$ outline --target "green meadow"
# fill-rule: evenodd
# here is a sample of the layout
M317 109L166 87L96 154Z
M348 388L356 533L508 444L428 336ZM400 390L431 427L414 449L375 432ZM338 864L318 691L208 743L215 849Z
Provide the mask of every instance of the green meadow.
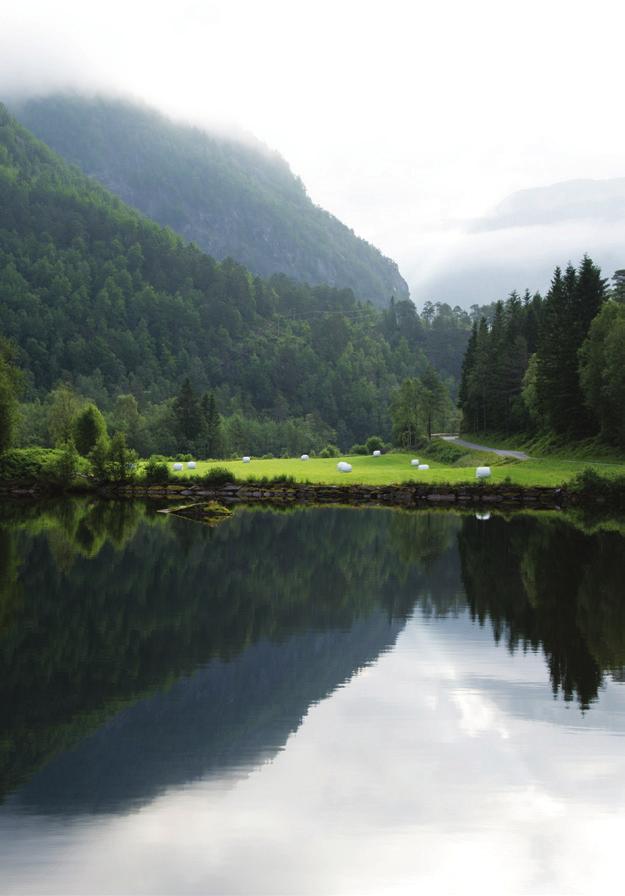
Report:
M625 463L561 460L557 458L538 458L525 461L510 461L487 453L472 452L462 459L463 466L445 464L430 458L422 452L418 456L419 460L430 465L430 470L421 471L411 465L411 456L403 453L390 453L379 457L365 456L346 456L339 458L312 458L306 462L296 459L253 459L245 465L242 461L197 461L197 470L187 470L185 463L183 472L172 476L188 477L205 475L212 467L229 469L238 480L245 480L289 476L298 481L315 483L346 484L351 482L374 485L389 485L407 481L428 484L455 484L475 482L475 466L482 464L491 465L492 475L489 481L496 483L510 482L524 486L557 486L565 484L590 466L603 476L625 475ZM338 460L347 460L352 466L352 473L342 473L337 470Z

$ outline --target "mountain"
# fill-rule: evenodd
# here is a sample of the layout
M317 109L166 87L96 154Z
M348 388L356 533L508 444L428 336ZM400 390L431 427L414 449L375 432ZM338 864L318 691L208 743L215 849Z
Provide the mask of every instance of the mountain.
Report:
M26 374L25 393L28 400L43 398L58 381L69 381L84 395L94 398L105 408L119 394L132 393L143 407L170 399L187 376L197 390L215 390L222 413L264 414L278 420L309 417L321 431L330 426L345 447L375 431L389 434L388 408L391 393L405 377L417 375L424 367L424 328L410 300L397 301L386 314L356 301L352 292L324 286L311 287L276 274L265 282L231 260L218 263L195 246L149 220L62 159L20 125L0 105L0 333L17 346L17 359Z
M21 122L54 150L92 176L125 201L159 223L169 227L219 260L230 256L261 277L280 272L304 282L352 289L360 298L385 307L392 295L400 299L410 297L396 264L323 209L314 204L283 158L252 139L232 139L171 121L151 108L115 99L56 95L24 102L14 110Z
M575 262L587 253L609 278L616 269L625 267L625 177L601 180L579 179L515 192L505 198L483 217L467 223L453 244L453 257L442 257L438 267L412 289L415 298L443 301L467 307L474 303L483 304L506 297L514 289L546 292L555 266L565 266L569 260Z
M621 221L625 220L625 177L606 180L571 180L543 187L527 189L513 193L497 205L491 214L475 221L471 229L475 232L513 227L554 225L572 220Z

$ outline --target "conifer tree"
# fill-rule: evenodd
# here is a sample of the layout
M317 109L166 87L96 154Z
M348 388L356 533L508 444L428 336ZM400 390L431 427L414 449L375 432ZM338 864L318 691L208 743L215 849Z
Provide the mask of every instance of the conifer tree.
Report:
M614 301L625 304L625 269L620 269L615 271L612 277L613 286L610 292L610 296Z
M577 279L576 302L576 313L579 326L579 348L589 332L591 324L601 309L606 293L606 280L601 277L601 271L586 254L581 263Z
M538 347L539 332L542 313L543 299L538 291L531 297L527 289L524 298L525 315L524 326L524 334L526 339L528 354L530 356L536 352Z
M488 410L488 396L491 379L490 370L489 329L486 319L482 317L479 324L478 329L474 364L470 379L470 386L475 400L477 430L485 430L492 424Z
M189 378L186 378L174 403L174 415L176 426L176 436L181 447L188 450L194 441L201 434L202 422L200 404L193 389Z
M471 432L478 430L476 409L470 380L475 362L476 349L477 345L478 327L477 321L474 321L463 361L458 396L458 404L463 413L461 426L463 430Z
M504 307L502 302L496 302L495 313L489 331L487 343L487 387L485 397L485 408L488 420L495 421L497 429L506 429L508 396L503 378L503 372L506 349L506 324L504 316Z
M521 431L529 425L550 429L558 434L579 437L597 430L583 396L580 381L580 350L592 322L602 307L605 296L605 283L598 268L585 256L577 271L570 263L564 273L557 267L545 301L538 292L532 296L527 290L522 300L516 292L511 293L505 303L494 303L489 322L483 317L471 334L464 359L459 394L459 404L463 413L463 430Z
M205 453L208 458L219 458L223 452L223 438L221 418L217 408L215 397L213 392L203 394L201 405L205 436Z
M571 392L571 373L576 371L576 358L569 358L574 341L571 336L571 289L575 285L570 266L564 278L560 268L556 268L549 292L546 296L539 339L536 388L538 405L548 425L557 433L567 433L571 422L571 404L575 397Z
M580 436L590 434L593 426L591 417L584 402L579 375L579 353L593 319L597 314L605 297L605 282L600 275L600 271L586 255L577 273L570 263L563 278L558 268L544 304L538 351L536 390L539 405L548 425L558 434Z

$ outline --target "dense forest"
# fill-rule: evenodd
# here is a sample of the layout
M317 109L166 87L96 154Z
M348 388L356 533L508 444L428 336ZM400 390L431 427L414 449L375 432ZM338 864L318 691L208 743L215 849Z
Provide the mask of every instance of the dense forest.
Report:
M146 106L105 97L89 98L72 95L57 95L26 101L14 109L19 120L33 133L70 162L80 167L133 207L197 245L217 259L234 258L252 272L265 277L280 272L300 281L352 289L359 297L383 307L391 298L408 299L408 288L396 264L323 209L313 204L303 185L282 158L248 136L237 140L172 121Z
M616 271L611 289L592 260L586 256L576 270L570 263L564 273L557 267L547 296L526 294L522 300L515 292L504 302L496 303L489 321L485 317L474 323L464 360L459 395L464 430L472 432L530 432L551 433L566 440L599 436L607 442L625 447L625 271Z
M428 303L420 316L409 300L393 300L383 312L357 300L351 290L301 284L277 274L265 281L229 259L219 263L172 232L148 220L61 159L31 135L0 106L0 333L14 345L14 361L22 371L22 421L19 444L56 444L49 425L50 405L74 400L95 402L108 416L113 428L133 429L134 446L143 454L179 449L172 422L175 399L187 379L198 396L211 393L230 433L232 450L283 452L317 449L331 440L344 449L374 433L390 438L392 398L403 383L436 367L448 393L453 392L472 319L477 314Z

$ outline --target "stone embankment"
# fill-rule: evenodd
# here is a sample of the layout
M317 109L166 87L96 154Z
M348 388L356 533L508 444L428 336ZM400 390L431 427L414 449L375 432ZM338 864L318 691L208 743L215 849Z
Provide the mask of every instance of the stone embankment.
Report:
M133 484L105 488L99 493L111 497L144 498L166 500L217 501L227 506L238 504L267 504L283 506L305 504L377 505L406 507L431 506L487 506L559 508L572 503L574 496L560 488L535 487L531 488L512 485L481 485L429 486L425 484L410 484L390 486L361 485L285 484L231 483L214 486L201 484L194 485L145 485Z

